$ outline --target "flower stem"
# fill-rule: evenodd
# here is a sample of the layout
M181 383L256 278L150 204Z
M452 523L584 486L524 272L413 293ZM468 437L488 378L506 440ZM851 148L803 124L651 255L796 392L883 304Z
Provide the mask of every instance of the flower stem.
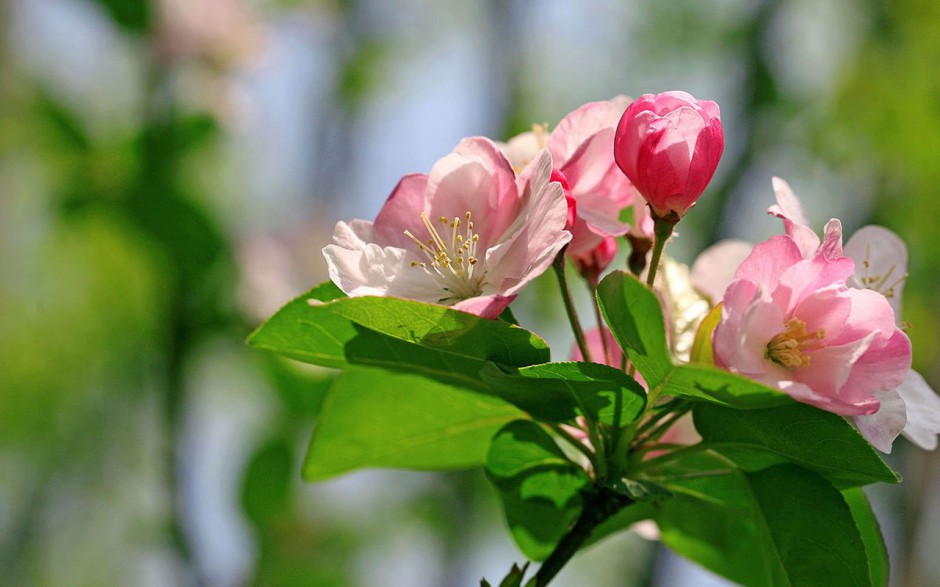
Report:
M588 282L593 307L598 330L600 335L603 352L603 363L609 365L612 363L612 356L609 348L609 344L605 333L602 313L596 293L598 283L596 278L591 278Z
M575 523L544 562L534 577L534 587L545 587L557 574L589 538L594 529L602 523L626 507L634 503L629 497L604 487L594 487L582 493L584 504L581 514Z
M570 289L566 277L566 263L565 254L568 246L565 246L557 255L553 262L553 268L558 279L561 292L567 316L571 325L578 347L585 361L591 362L592 358L586 342L584 334L574 306Z
M674 227L681 218L672 211L663 216L659 216L654 211L653 215L654 223L654 241L652 251L652 256L647 277L647 284L651 289L653 287L663 251L666 242L672 234Z

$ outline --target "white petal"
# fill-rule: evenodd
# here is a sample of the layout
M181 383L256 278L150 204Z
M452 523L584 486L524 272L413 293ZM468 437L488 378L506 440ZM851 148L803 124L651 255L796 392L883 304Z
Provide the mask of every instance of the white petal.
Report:
M752 251L753 245L742 240L728 239L719 242L702 252L695 261L691 270L691 280L694 287L710 298L714 305L722 300L725 291L733 280L736 270L741 263Z
M898 321L901 316L901 302L908 261L907 249L903 241L893 231L877 226L866 226L856 231L844 246L844 254L853 259L856 265L855 277L849 283L854 287L872 289L885 295L894 310Z
M905 427L907 422L905 401L900 397L899 392L895 391L875 393L881 404L879 409L875 414L869 415L855 416L854 420L859 431L875 448L887 454L891 453L893 441Z
M930 451L936 449L938 444L937 437L940 432L940 398L927 383L922 376L912 369L896 391L905 402L907 409L907 422L902 433L909 440L920 447Z

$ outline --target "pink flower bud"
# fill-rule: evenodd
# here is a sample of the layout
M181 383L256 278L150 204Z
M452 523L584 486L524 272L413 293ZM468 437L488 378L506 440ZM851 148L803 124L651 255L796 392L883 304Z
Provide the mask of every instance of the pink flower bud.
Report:
M606 237L595 248L580 254L569 254L580 274L590 281L596 281L599 275L608 267L615 257L618 251L618 247L616 239L612 237Z
M724 141L718 105L714 101L699 100L684 92L674 91L654 95L646 94L635 101L626 109L617 128L614 145L614 157L619 167L649 204L655 216L664 217L671 213L680 217L692 206L711 180L723 151Z
M566 176L560 170L553 169L551 173L550 182L557 182L561 184L567 205L567 216L565 230L571 230L574 225L577 218L577 204L576 199L572 196Z

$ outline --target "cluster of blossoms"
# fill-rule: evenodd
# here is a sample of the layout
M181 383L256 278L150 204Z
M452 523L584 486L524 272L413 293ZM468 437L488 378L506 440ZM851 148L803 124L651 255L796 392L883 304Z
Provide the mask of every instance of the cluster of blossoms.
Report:
M755 246L739 242L722 242L703 253L690 270L660 256L665 240L709 184L723 151L724 141L718 105L680 91L629 99L622 97L586 104L566 116L550 133L544 124L501 144L480 136L463 140L427 174L405 175L373 221L339 222L325 253L332 281L349 296L393 296L440 304L488 318L498 318L528 283L554 265L562 275L568 258L592 287L618 254L618 243L629 242L640 262L630 265L638 274L645 266L663 301L675 357L687 361L689 342L705 315L720 303L720 320L711 335L715 365L776 388L797 400L853 419L861 433L885 453L900 433L924 448L935 449L940 428L940 399L911 368L911 342L898 324L907 253L898 236L877 226L860 229L843 247L841 222L833 218L821 238L809 226L799 201L783 180L774 179L777 204L768 211L783 220L785 232ZM579 337L576 357L623 368L626 362L609 333L598 330Z

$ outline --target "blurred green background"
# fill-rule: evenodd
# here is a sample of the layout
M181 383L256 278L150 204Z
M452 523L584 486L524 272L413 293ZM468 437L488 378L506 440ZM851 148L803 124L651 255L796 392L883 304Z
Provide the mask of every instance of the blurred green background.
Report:
M536 122L554 123L582 102L680 88L720 103L728 147L713 184L683 225L671 253L686 262L715 239L732 236L758 242L781 229L764 211L771 202L770 176L784 176L802 198L817 229L831 216L842 217L847 233L871 221L890 227L908 242L911 257L904 309L919 371L940 390L940 231L940 4L932 0L479 1L439 0L5 0L0 12L0 585L310 585L475 585L483 575L497 580L519 556L505 534L495 497L478 471L442 475L371 470L312 487L299 482L299 464L332 373L301 368L248 349L244 337L279 305L327 277L320 251L339 218L374 216L401 174L428 169L465 135L510 136ZM889 543L894 585L940 586L940 455L917 450L900 439L888 461L906 476L903 485L872 490ZM559 577L558 585L720 585L634 535L624 535L587 552ZM541 297L557 306L555 285L542 280L521 299L523 323L546 335L561 359L570 342L557 318L538 309Z

